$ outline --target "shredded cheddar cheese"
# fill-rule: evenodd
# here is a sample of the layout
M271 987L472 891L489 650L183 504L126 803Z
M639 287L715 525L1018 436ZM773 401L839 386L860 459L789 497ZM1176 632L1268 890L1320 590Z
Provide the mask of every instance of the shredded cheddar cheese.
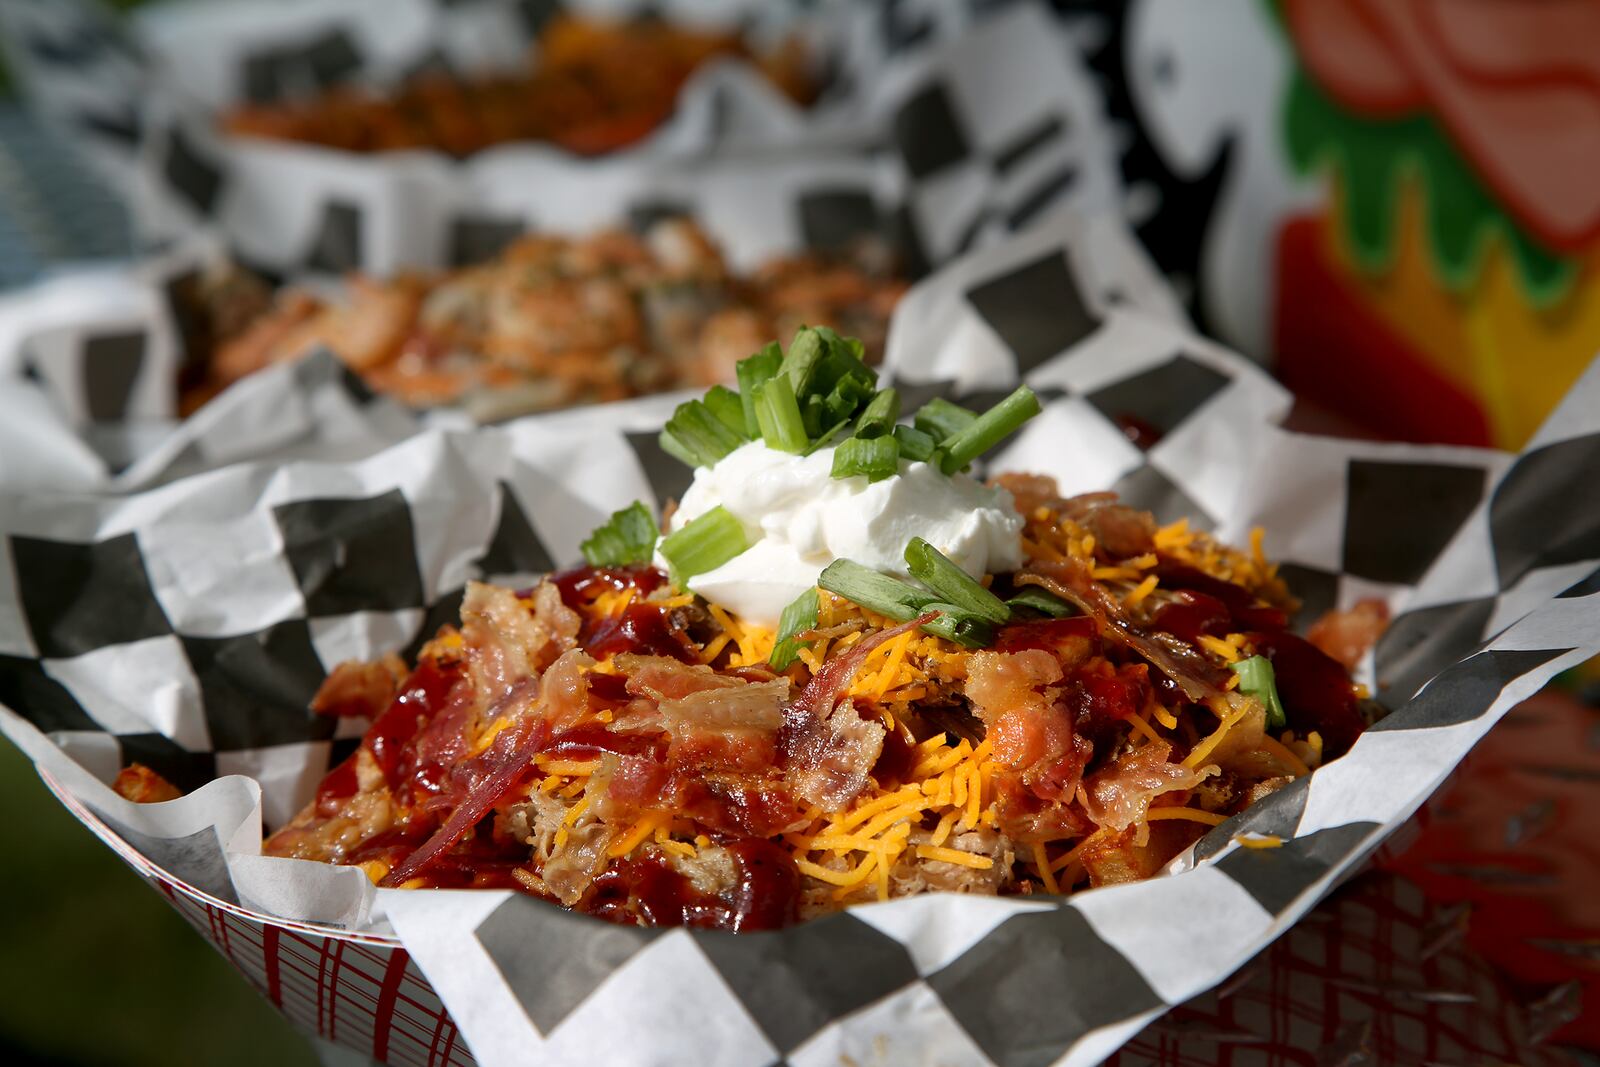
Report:
M1228 816L1190 807L1165 806L1151 809L1147 812L1146 821L1155 821L1177 819L1199 822L1214 826L1226 821Z
M1184 766L1194 768L1200 766L1206 758L1226 736L1248 713L1250 709L1249 703L1244 703L1224 719L1218 729L1199 743L1183 761Z
M942 733L919 744L913 752L914 765L905 782L894 791L864 798L843 811L831 814L815 813L808 831L784 835L802 872L835 887L835 896L841 900L873 887L880 899L888 899L894 865L908 849L919 858L936 859L976 869L990 869L993 859L947 845L956 833L976 829L994 798L984 771L993 769L988 757L993 748L987 741L975 747L964 738L952 746ZM910 845L910 834L927 820L937 820L929 843Z
M607 856L614 858L626 855L650 838L660 828L670 821L670 815L653 811L646 813L625 833L608 847Z
M1279 848L1284 844L1283 839L1277 835L1245 834L1235 835L1234 839L1241 847L1258 850Z
M1044 843L1036 842L1032 849L1034 864L1041 880L1047 892L1053 895L1060 893L1060 888L1055 878Z
M1144 577L1140 582L1124 599L1125 606L1131 609L1135 607L1145 599L1156 589L1159 580L1156 575L1152 574Z

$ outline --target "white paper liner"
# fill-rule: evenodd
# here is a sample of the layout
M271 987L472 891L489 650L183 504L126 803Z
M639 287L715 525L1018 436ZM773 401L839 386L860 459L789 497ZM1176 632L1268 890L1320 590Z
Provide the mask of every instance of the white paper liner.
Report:
M481 1062L822 1062L914 1059L933 1046L954 1063L1094 1063L1163 1009L1218 981L1299 916L1411 813L1507 707L1600 648L1600 509L1587 489L1600 467L1600 363L1590 370L1525 454L1367 444L1289 435L1276 427L1288 397L1249 363L1171 326L1119 309L1074 281L1070 248L1034 237L966 259L910 294L893 323L888 365L908 395L993 393L1024 377L1044 395L1047 411L995 458L993 468L1044 467L1070 480L1081 463L1136 503L1236 536L1257 520L1295 587L1317 607L1380 594L1398 611L1366 674L1395 710L1343 757L1208 834L1171 876L1057 900L929 897L871 905L772 935L614 928L516 894L372 891L354 872L255 858L260 826L293 812L352 736L306 714L304 698L333 663L406 646L452 616L452 597L469 578L525 575L576 559L578 541L614 507L677 495L689 477L653 441L670 397L471 430L428 429L356 460L268 460L225 467L117 497L5 490L0 523L11 565L0 573L0 729L153 863L225 900L361 929L387 920L437 989ZM224 775L178 802L142 808L120 802L101 783L132 758L186 783ZM310 408L353 392L344 375L305 373ZM1133 446L1116 425L1128 416L1163 433L1147 451ZM1281 849L1239 849L1232 838L1244 829L1284 837ZM236 389L241 419L256 396L279 402L270 379ZM0 425L0 454L27 447Z

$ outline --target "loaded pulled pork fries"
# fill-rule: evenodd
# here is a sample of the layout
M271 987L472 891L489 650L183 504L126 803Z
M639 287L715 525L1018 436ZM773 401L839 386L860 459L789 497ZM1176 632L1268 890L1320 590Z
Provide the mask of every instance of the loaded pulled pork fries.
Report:
M1026 386L983 413L935 400L901 424L897 391L879 388L857 344L825 329L801 330L785 355L774 344L738 365L739 391L719 387L677 409L662 444L696 467L695 481L663 531L640 503L618 513L582 545L587 562L522 590L469 584L457 626L444 626L409 667L396 658L339 665L315 697L316 712L371 720L359 749L328 775L307 807L266 842L267 853L359 867L385 887L512 887L615 922L754 930L780 927L853 904L935 891L987 894L1062 893L1149 877L1225 819L1345 752L1368 723L1368 702L1349 674L1387 620L1376 601L1325 619L1304 639L1286 628L1295 603L1254 534L1249 549L1230 548L1181 521L1164 526L1106 492L1063 498L1049 478L1007 473L984 486L961 471L1040 409ZM131 771L130 789L150 790L145 775Z
M233 135L303 143L360 153L429 148L462 157L502 143L541 140L585 156L619 150L644 139L672 115L681 88L702 65L717 58L736 57L751 61L779 91L798 104L809 105L817 90L806 49L796 38L759 52L737 33L706 32L670 25L658 19L607 21L557 15L541 31L536 45L537 61L525 70L468 77L437 68L426 71L387 91L347 83L304 99L238 106L222 116L221 127Z
M730 380L737 361L769 339L810 321L865 337L871 359L881 354L890 312L905 288L885 250L867 242L836 256L812 253L772 259L749 274L734 273L706 232L684 217L653 222L642 234L613 229L581 238L526 235L489 262L432 276L406 275L385 281L354 275L339 299L325 299L297 287L278 292L231 265L221 264L188 279L177 291L189 351L208 354L191 368L183 384L182 408L191 412L230 384L271 364L298 359L320 346L331 350L375 390L417 408L457 403L483 421Z

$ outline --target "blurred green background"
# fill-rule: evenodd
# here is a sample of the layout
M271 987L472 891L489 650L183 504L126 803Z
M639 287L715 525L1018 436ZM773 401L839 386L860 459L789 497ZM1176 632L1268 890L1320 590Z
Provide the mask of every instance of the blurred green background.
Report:
M0 738L0 810L6 813L0 835L5 875L0 881L0 1064L60 1067L180 1067L226 1063L238 1067L313 1067L319 1062L310 1042L293 1028L199 935L48 793L23 755ZM0 228L0 242L27 238L40 254L56 245L58 220L29 217L28 195L60 179L53 160L40 160L40 143L8 91L4 68L0 63L0 140L0 158L22 153L22 166L5 168L4 195L13 210ZM106 254L126 238L101 232L99 240L75 242L81 252ZM93 197L89 225L101 225L108 198ZM133 8L140 0L108 0L111 8ZM6 259L26 260L14 246Z
M236 1067L311 1067L319 1062L311 1047L204 939L49 794L24 756L8 742L0 739L0 810L6 813L0 839L6 877L0 878L0 1062L13 1067L26 1064L137 1067L226 1064Z

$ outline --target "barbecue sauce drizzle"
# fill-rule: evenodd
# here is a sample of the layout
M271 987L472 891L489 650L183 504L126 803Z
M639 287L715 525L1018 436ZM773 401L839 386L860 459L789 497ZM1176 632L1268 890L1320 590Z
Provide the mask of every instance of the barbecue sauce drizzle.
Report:
M1291 725L1299 731L1321 730L1330 755L1342 754L1361 731L1362 721L1354 694L1341 665L1286 629L1288 618L1241 587L1165 559L1155 572L1177 597L1157 611L1151 626L1193 643L1201 636L1243 631L1272 662ZM735 883L722 894L703 894L658 851L613 861L575 908L612 922L709 927L740 931L780 928L796 920L800 881L792 856L760 836L722 836L718 841L735 862ZM644 599L665 582L665 575L651 567L600 568L580 567L551 577L564 603L577 610L605 590L637 589L638 599L614 617L585 621L578 638L585 651L599 659L625 652L699 662L694 645L663 608ZM393 788L410 776L416 785L438 788L427 772L444 769L416 765L415 738L440 710L459 676L456 666L424 658L362 740ZM519 868L533 873L523 845L498 839L489 818L429 865L418 881L431 887L529 889L513 874ZM1107 676L1072 670L1066 680L1078 695L1078 728L1099 735L1138 710L1145 685L1154 685L1171 700L1175 687L1158 672L1126 671ZM616 734L596 724L585 724L549 738L537 750L573 760L592 760L608 754L644 762L660 771L662 789L679 778L676 771L660 766L661 748L656 741ZM999 630L996 650L1053 649L1067 640L1097 638L1093 619L1078 617L1013 622ZM746 814L746 790L717 783L696 784L682 799L731 830L772 800L757 796ZM417 849L437 825L437 818L420 817L366 841L344 861L355 865L375 858L396 864ZM358 789L355 753L327 775L317 791L318 807L328 813ZM881 784L893 785L909 770L910 744L896 734L890 737L874 771ZM589 678L591 703L619 707L629 699L622 677L593 673Z

